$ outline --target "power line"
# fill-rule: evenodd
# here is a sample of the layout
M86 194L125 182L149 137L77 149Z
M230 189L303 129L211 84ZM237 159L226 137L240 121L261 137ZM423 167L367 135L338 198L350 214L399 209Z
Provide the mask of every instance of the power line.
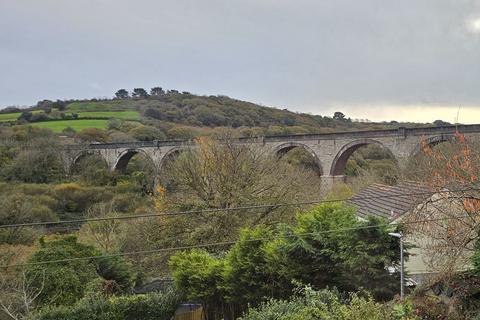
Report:
M0 229L7 228L29 227L65 224L71 224L100 221L115 220L124 220L157 217L169 217L183 215L209 213L260 209L286 207L297 207L307 205L326 203L342 202L350 200L368 200L415 196L431 195L444 192L451 193L456 192L477 191L477 189L471 188L467 189L425 192L407 193L395 193L386 195L359 197L353 197L338 199L317 200L311 201L288 203L266 204L253 205L227 208L216 208L173 212L166 212L150 214L134 215L126 215L111 217L106 217L88 218L68 220L58 221L36 222L27 223L11 224L0 225Z
M215 242L211 243L183 246L163 248L148 250L136 251L114 254L94 256L61 259L55 260L50 260L32 263L15 264L0 266L0 268L6 269L8 268L32 266L77 261L98 259L127 256L132 256L139 255L160 253L164 252L177 251L218 246L230 245L235 244L238 240L231 241ZM316 235L359 230L367 229L371 229L379 227L399 226L401 225L422 223L446 220L468 217L466 214L462 216L457 216L427 219L390 223L384 223L371 225L332 229L315 232L286 235L278 235L273 237L268 237L249 239L243 241L248 242L252 242L277 239L278 236L286 238L301 236Z

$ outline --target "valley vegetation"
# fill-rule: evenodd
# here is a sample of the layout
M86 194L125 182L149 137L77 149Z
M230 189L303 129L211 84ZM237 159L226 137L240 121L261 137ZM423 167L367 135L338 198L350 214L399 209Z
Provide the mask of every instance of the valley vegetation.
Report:
M310 154L296 147L280 159L255 148L233 143L235 137L395 127L396 123L380 124L356 123L339 113L332 118L300 114L260 106L220 96L201 97L185 92L152 88L151 92L137 88L132 94L119 90L114 99L95 101L44 101L29 110L19 110L18 118L0 125L0 204L0 319L170 319L181 302L201 303L208 319L434 319L450 307L415 292L405 301L398 300L399 264L399 243L387 233L402 230L402 226L386 226L385 221L372 218L362 222L356 218L355 209L341 202L283 205L346 198L374 181L393 185L405 176L387 152L376 146L361 148L350 157L346 167L347 183L336 186L328 195L322 191L318 169ZM198 148L176 154L164 164L159 178L155 177L152 163L140 154L134 156L123 171L111 172L101 158L94 155L84 156L70 171L65 168L58 150L66 144L76 143L161 140L166 139L193 140ZM472 316L479 310L474 302L475 291L461 295L454 311L450 310L451 319ZM72 127L50 130L34 124L102 120L106 127L89 127L77 131ZM438 171L439 175L459 184L458 174ZM471 176L478 175L478 167L459 166ZM474 257L474 280L479 269L478 254ZM478 164L474 150L470 150L469 161ZM442 168L441 158L434 155L435 163ZM433 165L425 165L423 170L432 172ZM470 186L477 187L477 180L469 179ZM78 219L68 224L54 222ZM473 216L479 209L468 207ZM452 155L464 152L454 149Z

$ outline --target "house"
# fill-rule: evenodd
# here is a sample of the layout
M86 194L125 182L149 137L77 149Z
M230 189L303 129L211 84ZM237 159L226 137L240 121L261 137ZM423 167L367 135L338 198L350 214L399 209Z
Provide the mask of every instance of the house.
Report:
M447 190L437 193L432 193L428 187L419 183L410 181L404 181L395 186L390 186L376 183L371 185L351 198L346 202L356 208L358 218L364 220L371 216L382 218L392 224L406 223L407 228L404 240L414 247L408 250L410 256L404 265L413 283L421 283L433 276L446 265L453 266L455 271L466 270L469 266L469 258L471 253L466 246L461 246L456 250L444 245L445 235L450 234L459 239L459 243L466 244L465 237L472 230L464 229L454 224L454 220L449 218L465 212L464 200L460 199ZM449 251L441 251L446 247Z
M376 216L391 221L409 212L431 196L428 188L416 182L406 181L394 186L385 185L376 183L371 185L351 198L348 203L357 208L357 214L360 219L365 219L369 216Z

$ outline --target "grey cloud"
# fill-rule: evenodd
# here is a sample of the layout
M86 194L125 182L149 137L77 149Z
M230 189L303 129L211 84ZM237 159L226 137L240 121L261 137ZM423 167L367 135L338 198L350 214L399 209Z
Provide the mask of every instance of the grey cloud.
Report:
M153 1L101 0L67 1L63 0L3 0L0 7L0 105L31 104L42 98L109 96L119 87L150 86L156 85L207 94L224 94L270 105L321 114L338 106L357 112L356 106L365 104L377 109L384 105L454 105L463 104L480 106L480 35L468 30L466 22L480 16L480 2L463 0L356 1L280 0L244 0L240 1L202 0Z

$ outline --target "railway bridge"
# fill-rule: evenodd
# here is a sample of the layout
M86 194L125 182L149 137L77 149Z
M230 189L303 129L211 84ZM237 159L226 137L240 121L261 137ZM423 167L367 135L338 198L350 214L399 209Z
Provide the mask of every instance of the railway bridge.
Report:
M343 178L347 161L354 151L365 145L376 144L389 151L400 166L421 150L422 142L432 145L453 139L456 132L464 134L466 138L473 137L480 138L480 124L465 125L438 127L406 128L402 127L397 129L360 131L312 134L240 138L235 140L235 143L246 145L254 145L280 157L293 148L303 148L311 154L318 165L324 187L329 188L335 180ZM150 141L148 142L136 142L97 144L92 144L81 146L68 146L64 152L64 164L67 172L71 170L72 166L82 157L89 154L98 154L104 159L110 170L124 171L130 159L137 153L144 153L154 164L157 175L161 172L163 163L168 156L189 148L195 148L195 144L191 141Z

